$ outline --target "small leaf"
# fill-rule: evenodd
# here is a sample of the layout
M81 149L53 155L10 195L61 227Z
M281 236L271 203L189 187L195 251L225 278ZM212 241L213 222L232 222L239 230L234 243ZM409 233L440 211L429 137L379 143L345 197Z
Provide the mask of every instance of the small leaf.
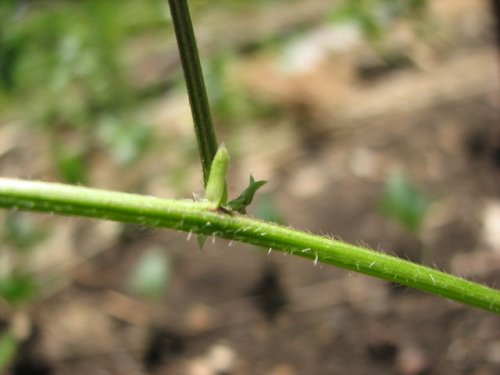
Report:
M384 195L381 204L381 210L384 215L393 219L409 230L415 233L419 231L429 207L429 200L411 183L402 171L396 171L387 179Z
M227 207L239 213L246 214L246 207L250 205L252 201L257 190L267 183L267 181L255 181L253 177L254 176L250 176L249 186L241 193L239 197L227 203Z
M9 331L4 331L0 336L0 373L4 374L3 373L12 362L13 361L20 344L19 340Z
M38 288L35 280L31 275L18 273L14 273L1 279L0 280L0 296L11 304L20 305L34 301L38 293Z
M227 198L226 177L230 159L229 153L224 146L220 146L216 154L212 163L208 180L206 187L205 198L212 203L218 208L222 204L224 204Z
M66 148L62 146L57 145L53 151L55 160L57 164L58 171L62 179L71 184L85 184L88 180L88 168L85 150L71 149L70 147Z

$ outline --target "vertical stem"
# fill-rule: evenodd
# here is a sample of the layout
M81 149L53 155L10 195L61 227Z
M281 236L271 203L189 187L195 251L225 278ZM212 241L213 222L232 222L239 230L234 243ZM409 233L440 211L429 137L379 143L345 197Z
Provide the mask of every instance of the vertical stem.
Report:
M197 46L192 24L187 0L168 0L173 22L185 78L189 97L190 103L200 155L203 170L204 184L206 185L208 178L212 161L217 151L217 142L211 116L207 93L205 85Z

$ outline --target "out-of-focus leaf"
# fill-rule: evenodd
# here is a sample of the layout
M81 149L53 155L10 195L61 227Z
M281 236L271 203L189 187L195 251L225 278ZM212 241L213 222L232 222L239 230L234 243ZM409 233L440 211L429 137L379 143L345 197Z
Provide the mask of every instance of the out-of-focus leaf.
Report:
M170 281L171 271L171 266L169 258L163 249L153 248L145 252L139 260L129 279L129 287L131 291L139 295L147 298L156 299L162 296L166 290Z
M3 0L0 4L0 90L3 89L8 93L12 93L16 87L17 83L16 78L17 68L24 49L26 44L26 39L20 31L15 19L18 12L19 5L15 1L9 0Z
M269 194L265 194L260 197L255 206L254 215L259 218L263 220L281 224L286 223L279 211L279 209L273 196Z
M0 372L2 375L7 368L12 362L15 356L18 349L20 343L10 331L6 331L0 334Z
M2 88L9 92L14 90L16 85L15 78L15 71L19 58L21 54L21 50L22 46L11 45L4 45L0 50L0 88ZM5 41L0 40L1 43Z
M36 297L38 292L38 288L36 283L32 276L25 274L13 273L0 279L0 297L7 301L8 303L17 305L27 303L33 301Z
M102 123L99 129L99 136L103 142L110 151L113 157L114 161L121 165L129 165L139 159L152 143L153 137L152 127L136 122L124 121L114 118L107 117Z
M3 240L20 250L28 250L39 242L44 240L49 234L47 229L36 225L32 217L28 213L14 212L9 212L5 221L3 235Z
M85 158L85 153L79 150L74 150L64 149L58 146L54 153L56 163L62 179L67 182L73 184L86 184L88 180L88 175L87 164Z
M405 174L400 171L396 171L391 174L386 182L385 191L380 205L381 211L385 216L395 220L409 230L415 233L419 231L429 208L429 200L408 179Z
M340 3L342 4L330 13L329 19L334 23L345 22L353 22L358 24L362 30L366 38L374 42L380 42L388 31L388 27L391 23L399 21L402 18L411 18L415 16L421 15L427 5L427 0L400 0L396 1L392 0L346 0Z
M203 248L207 238L208 237L202 234L199 234L196 236L197 240L197 241L200 251L204 249Z
M330 15L330 20L335 23L349 22L353 22L359 26L367 38L373 41L379 39L382 33L382 21L379 10L380 5L375 2L361 1L353 1L347 0L341 7L334 9Z

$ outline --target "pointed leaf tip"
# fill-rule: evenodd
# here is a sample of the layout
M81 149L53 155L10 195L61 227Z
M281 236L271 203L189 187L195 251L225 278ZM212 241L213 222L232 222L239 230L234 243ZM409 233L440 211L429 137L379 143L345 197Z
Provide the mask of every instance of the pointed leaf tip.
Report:
M239 195L239 197L231 201L227 205L227 207L233 210L242 214L246 214L246 209L251 203L256 193L261 187L268 182L263 180L255 181L254 177L250 174L249 184L247 188Z

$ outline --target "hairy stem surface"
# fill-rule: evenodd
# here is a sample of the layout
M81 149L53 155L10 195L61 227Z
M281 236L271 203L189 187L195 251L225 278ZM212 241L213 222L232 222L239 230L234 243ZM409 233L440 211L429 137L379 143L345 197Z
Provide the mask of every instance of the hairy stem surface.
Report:
M50 183L0 178L0 207L23 210L41 211L65 215L80 216L153 226L236 240L269 249L277 250L310 259L316 262L330 264L404 285L497 313L500 313L500 291L424 266L355 245L310 234L275 224L261 221L237 214L232 215L213 210L213 204L206 202L196 202L185 200L169 200L146 196Z

